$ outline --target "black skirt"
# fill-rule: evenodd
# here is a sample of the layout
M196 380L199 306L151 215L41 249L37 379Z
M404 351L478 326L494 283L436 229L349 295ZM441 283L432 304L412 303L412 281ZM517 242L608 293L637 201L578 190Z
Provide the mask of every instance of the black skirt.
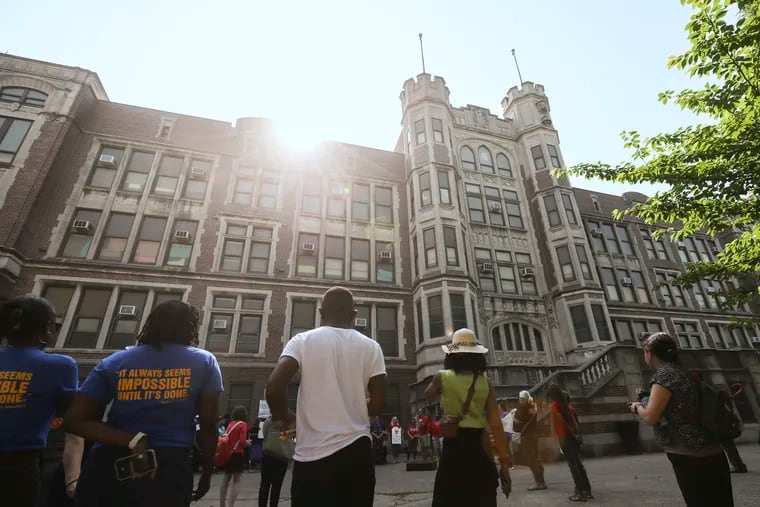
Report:
M458 428L456 438L444 439L443 450L435 480L433 507L461 506L476 507L495 507L497 498L498 474L494 461L486 455L481 442L483 429Z
M232 454L229 460L224 466L223 468L226 473L234 474L243 472L246 463L245 454L241 453L232 453Z

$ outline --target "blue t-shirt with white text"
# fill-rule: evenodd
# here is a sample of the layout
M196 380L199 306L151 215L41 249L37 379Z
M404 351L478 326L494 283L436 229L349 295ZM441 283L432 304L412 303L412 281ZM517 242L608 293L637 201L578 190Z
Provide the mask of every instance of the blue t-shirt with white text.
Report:
M60 414L67 409L78 387L78 372L77 365L73 358L63 355L47 353L35 348L8 348L0 348L0 451L11 452L35 450L41 450L46 447L49 428L55 415Z
M107 417L107 424L130 433L142 432L148 435L149 445L154 448L167 447L193 447L195 433L195 418L198 398L204 393L217 393L223 391L220 369L216 359L210 352L193 347L175 344L165 344L160 349L147 345L141 345L117 352L101 361L85 380L81 389L81 395L104 403L113 402Z

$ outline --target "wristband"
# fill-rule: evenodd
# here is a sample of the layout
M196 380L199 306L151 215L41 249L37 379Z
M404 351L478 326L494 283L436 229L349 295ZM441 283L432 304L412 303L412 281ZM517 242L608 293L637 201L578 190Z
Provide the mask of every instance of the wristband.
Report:
M77 478L72 480L65 485L65 488L67 488L73 484L78 482L79 478Z
M130 441L128 445L129 450L133 450L143 438L147 438L147 434L146 434L142 432L138 432Z

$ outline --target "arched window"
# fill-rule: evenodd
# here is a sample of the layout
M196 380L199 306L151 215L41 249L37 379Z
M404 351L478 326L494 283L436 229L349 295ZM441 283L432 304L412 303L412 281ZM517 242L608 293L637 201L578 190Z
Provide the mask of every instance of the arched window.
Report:
M460 149L460 155L462 167L463 170L476 171L476 166L474 152L469 147L465 146Z
M44 107L48 94L33 89L21 87L6 87L0 90L0 100L7 102L14 102L29 106L38 107Z
M479 147L479 154L480 170L485 173L493 174L495 173L494 169L492 156L490 151L484 146Z
M496 157L496 163L498 171L501 176L508 177L513 177L513 173L509 159L502 153L498 153Z
M508 323L495 327L492 331L492 338L494 341L494 350L519 351L532 351L541 352L545 351L542 333L536 328L525 324L515 323ZM503 339L503 344L499 341Z

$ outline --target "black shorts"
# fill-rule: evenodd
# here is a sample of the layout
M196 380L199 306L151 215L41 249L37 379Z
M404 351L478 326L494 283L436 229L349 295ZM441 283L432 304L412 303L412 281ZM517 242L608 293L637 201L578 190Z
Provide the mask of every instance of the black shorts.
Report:
M75 505L81 507L188 507L192 499L193 477L190 449L182 448L154 448L158 465L155 479L145 478L121 481L116 480L115 461L131 453L127 448L105 447L94 448L89 454L77 487Z
M23 451L21 452L0 452L0 499L3 505L18 507L36 507L38 501L41 475L40 469L41 457L41 451Z
M246 459L245 454L241 453L233 453L230 458L228 462L223 466L223 470L227 473L234 474L243 472L246 463Z

